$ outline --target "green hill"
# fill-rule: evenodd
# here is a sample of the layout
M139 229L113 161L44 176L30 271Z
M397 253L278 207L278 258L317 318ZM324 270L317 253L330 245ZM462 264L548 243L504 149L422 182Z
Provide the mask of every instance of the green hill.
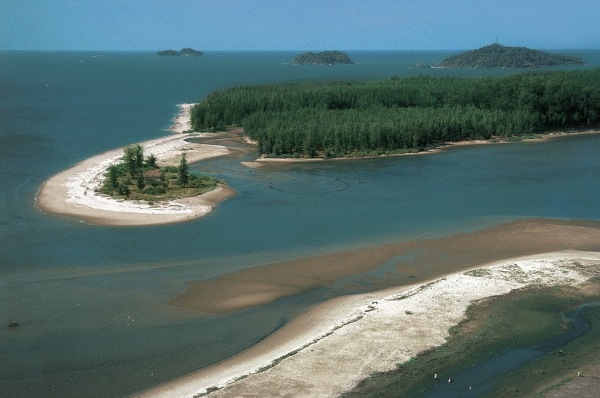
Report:
M496 43L481 48L456 55L447 58L437 65L437 67L455 68L534 68L546 66L567 65L580 65L585 63L581 58L550 53L523 47L508 47Z
M338 51L324 51L318 53L308 52L296 55L291 62L294 64L301 64L322 65L345 64L355 64L345 53Z

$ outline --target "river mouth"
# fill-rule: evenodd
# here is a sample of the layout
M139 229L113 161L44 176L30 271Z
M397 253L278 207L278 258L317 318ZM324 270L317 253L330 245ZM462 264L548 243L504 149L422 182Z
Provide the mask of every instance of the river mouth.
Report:
M451 336L446 344L422 354L410 361L399 366L397 371L377 375L365 381L345 397L369 397L387 391L394 391L404 397L480 397L531 396L560 382L563 378L577 376L577 371L597 361L600 356L591 346L600 336L600 284L598 280L579 289L564 286L560 287L530 288L512 292L506 296L490 298L474 304L468 310L468 318L452 330Z

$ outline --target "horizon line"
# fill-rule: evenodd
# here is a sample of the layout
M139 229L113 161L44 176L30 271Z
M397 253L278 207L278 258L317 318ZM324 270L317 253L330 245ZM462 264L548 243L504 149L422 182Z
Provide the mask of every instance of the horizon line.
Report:
M360 52L371 52L375 51L382 52L413 51L468 51L473 49L465 48L451 48L446 49L329 49L331 50L323 49L215 49L197 50L205 53L212 52L296 52L337 51ZM0 52L138 52L149 53L163 51L165 49L0 49ZM600 48L580 48L571 47L567 48L541 48L537 50L553 51L568 50L600 50ZM519 48L524 46L515 46Z

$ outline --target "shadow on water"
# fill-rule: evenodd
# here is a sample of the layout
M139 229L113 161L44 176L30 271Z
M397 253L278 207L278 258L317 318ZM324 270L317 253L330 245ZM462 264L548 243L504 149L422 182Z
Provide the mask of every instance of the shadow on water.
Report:
M430 393L423 396L430 398L477 397L489 392L493 389L496 379L506 373L517 368L525 363L545 356L583 335L589 330L590 324L581 317L581 312L587 308L600 306L600 300L580 305L576 310L562 316L568 326L567 332L557 338L525 348L510 350L494 357L465 372L455 375L436 375L436 382Z

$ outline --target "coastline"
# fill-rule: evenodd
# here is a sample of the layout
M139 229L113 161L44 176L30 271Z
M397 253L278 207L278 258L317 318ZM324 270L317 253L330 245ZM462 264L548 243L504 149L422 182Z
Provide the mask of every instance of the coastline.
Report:
M461 277L465 272L439 279L350 297L343 297L323 303L262 342L236 357L136 396L193 396L213 388L220 388L210 396L248 396L247 390L258 396L273 395L272 391L281 391L282 396L299 391L306 396L336 396L350 388L372 372L386 370L390 367L444 341L449 328L460 321L462 315L453 313L451 319L438 319L423 328L427 331L435 329L419 346L398 351L390 350L390 346L397 347L397 342L386 340L378 332L387 325L386 321L409 315L417 314L412 308L389 313L387 304L413 296L430 287L447 300L454 300L455 295L464 296L464 292L447 292L442 282L448 278ZM40 189L35 201L42 211L79 218L94 224L117 226L165 224L186 221L206 215L221 201L236 194L224 184L204 195L156 205L119 201L96 194L94 189L101 183L102 175L108 166L122 155L122 148L94 156L47 180ZM189 128L189 107L181 106L172 131L180 134L142 143L146 153L155 153L160 165L175 164L182 151L186 151L189 163L216 156L223 156L229 153L226 147L186 142L187 137L200 137L200 133L180 135ZM257 290L243 292L242 302L247 299L251 306L267 303L281 297L281 285L265 293L264 285L254 285ZM465 141L414 154L390 155L394 156L431 154L453 147L507 142L479 141ZM554 252L539 258L552 263L549 267L559 267L555 261L568 261ZM403 347L407 332L415 340L417 335L423 336L423 331L405 330L391 338L401 339ZM595 134L599 131L553 134L532 141L577 134ZM343 362L349 373L327 371L337 362ZM294 294L306 288L287 285L283 296ZM325 159L264 159L264 161L321 161ZM372 317L372 313L384 314L382 319L373 324L366 321ZM370 349L366 352L346 342L355 341ZM503 286L490 281L486 288L492 291ZM224 291L235 286L224 285L216 290ZM359 340L366 330L370 340ZM580 260L584 254L577 253L572 262ZM336 352L345 353L344 357L335 357ZM549 272L561 275L564 270ZM464 304L464 309L477 298ZM367 359L367 363L351 359ZM237 297L228 301L240 302ZM309 354L318 350L321 355ZM333 336L347 336L334 340ZM519 258L513 261L530 261Z
M372 373L394 369L397 364L408 360L421 352L443 344L448 336L448 330L465 318L465 311L472 302L489 297L504 295L513 290L536 286L554 286L564 284L580 286L590 279L599 275L600 252L567 250L496 261L413 285L397 287L359 295L340 297L320 304L259 343L236 356L209 367L132 396L137 397L190 397L209 392L213 397L264 396L286 396L333 397L349 390Z
M102 183L103 175L111 164L119 160L122 155L122 148L105 152L85 160L45 181L39 189L35 199L36 205L42 212L73 217L93 224L109 226L138 226L164 224L188 221L204 216L213 210L217 204L237 194L225 184L221 184L214 190L199 196L151 204L145 202L119 200L95 192ZM173 134L165 137L140 143L146 153L154 153L160 166L177 165L177 158L184 151L190 164L208 158L224 156L231 152L226 146L193 143L186 139L196 137L203 137L203 133L187 133L191 128L191 109L194 104L178 104L179 110L170 129ZM346 157L329 159L319 158L259 158L249 162L241 162L245 167L256 168L268 164L303 162L315 162L329 160L351 160L401 156L428 155L457 147L477 145L502 144L510 143L493 138L489 140L475 140L456 142L447 142L435 148L414 152L365 157ZM550 132L526 141L539 142L558 137L583 134L599 134L600 130L589 129L584 131L572 132Z
M509 144L519 142L525 142L536 143L558 138L580 135L591 135L600 134L600 129L596 128L591 128L587 129L570 131L551 131L543 133L533 134L535 138L522 138L517 141L512 141L504 140L498 137L494 137L486 140L482 139L458 141L454 142L450 141L444 142L433 148L423 150L415 152L395 153L372 156L352 156L333 158L327 159L323 157L305 158L301 157L296 158L290 157L273 158L267 157L260 157L251 162L243 163L248 167L255 168L260 167L266 164L288 163L297 163L308 162L352 160L385 158L390 157L413 156L418 156L435 154L445 150L460 147L499 144Z
M186 221L207 215L218 203L234 195L235 191L221 183L216 189L199 196L152 204L141 202L119 200L97 193L96 189L101 185L108 167L119 160L123 152L121 148L109 151L85 160L45 181L40 188L36 197L36 204L43 212L74 217L93 224L112 226L134 226L164 224ZM205 159L227 155L229 151L225 146L211 145L188 142L188 138L201 136L201 134L182 134L190 129L190 113L192 104L180 104L178 113L171 130L174 134L161 138L140 143L146 153L156 155L159 166L176 165L182 152L185 152L189 163L193 163Z

